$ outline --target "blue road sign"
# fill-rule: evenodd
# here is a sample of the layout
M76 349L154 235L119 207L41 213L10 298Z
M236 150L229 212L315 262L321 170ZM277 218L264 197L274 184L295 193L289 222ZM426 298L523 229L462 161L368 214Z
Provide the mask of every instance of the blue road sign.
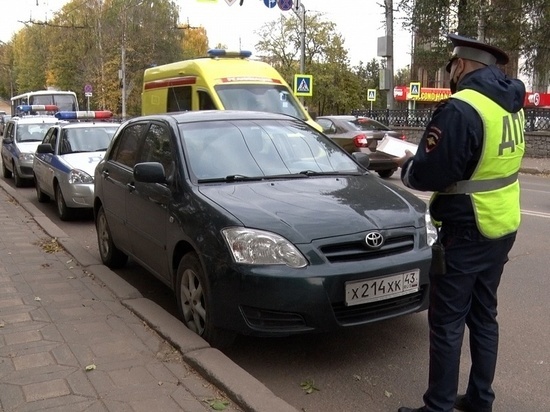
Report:
M313 86L313 75L308 75L300 74L294 76L294 94L297 96L313 96L312 90Z
M275 7L277 4L277 0L263 0L266 7L271 8Z
M293 5L293 0L278 0L278 5L281 10L286 11L291 10Z
M411 82L410 85L410 96L414 98L416 98L420 97L421 93L421 83L419 82Z

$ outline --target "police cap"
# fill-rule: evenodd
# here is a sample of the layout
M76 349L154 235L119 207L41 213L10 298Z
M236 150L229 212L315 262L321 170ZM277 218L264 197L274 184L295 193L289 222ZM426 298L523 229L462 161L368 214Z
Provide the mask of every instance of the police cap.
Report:
M452 63L455 59L460 58L476 61L486 65L499 64L503 65L508 63L509 59L508 55L502 50L498 48L479 41L474 39L454 34L448 34L447 37L453 44L454 48L450 59L446 67L446 71L450 73Z

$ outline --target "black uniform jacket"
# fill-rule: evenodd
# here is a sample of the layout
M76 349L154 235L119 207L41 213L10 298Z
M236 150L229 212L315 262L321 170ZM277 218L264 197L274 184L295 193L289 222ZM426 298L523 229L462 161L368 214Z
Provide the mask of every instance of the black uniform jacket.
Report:
M483 138L482 119L472 106L458 99L449 99L440 103L434 112L419 144L417 153L402 166L401 179L408 187L424 191L442 191L453 183L470 178L480 158ZM516 113L524 106L525 86L520 80L509 78L496 66L488 66L469 73L458 83L458 90L473 89L487 96L509 112ZM440 195L431 203L430 210L433 219L442 222L444 226L453 226L475 228L475 219L470 195L458 194L456 195Z

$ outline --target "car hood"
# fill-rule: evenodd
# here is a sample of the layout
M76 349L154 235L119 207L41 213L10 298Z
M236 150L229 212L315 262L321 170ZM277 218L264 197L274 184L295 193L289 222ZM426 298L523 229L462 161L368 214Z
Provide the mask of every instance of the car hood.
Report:
M96 152L74 153L62 155L59 156L66 165L71 169L78 169L83 171L87 173L91 176L94 176L94 172L97 165L103 158L105 154L105 151L99 151L101 152Z
M203 185L199 187L199 192L226 210L242 222L244 226L272 231L282 235L297 243L307 243L315 239L343 235L377 229L425 225L424 214L425 204L408 192L384 181L373 175L341 177L316 177L301 179L230 183L219 185Z
M40 141L38 142L19 142L18 141L17 146L19 149L20 153L35 153L38 146L41 142Z

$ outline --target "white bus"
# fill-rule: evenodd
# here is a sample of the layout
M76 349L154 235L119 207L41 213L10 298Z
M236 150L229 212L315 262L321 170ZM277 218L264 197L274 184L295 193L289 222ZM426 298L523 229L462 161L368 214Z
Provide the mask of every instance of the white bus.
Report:
M52 105L56 106L58 111L78 111L79 107L76 93L71 91L45 90L41 90L39 91L33 91L24 93L11 98L11 112L12 116L22 115L24 111L18 110L18 106L33 105ZM30 114L36 114L36 112L31 112ZM29 114L28 111L24 114Z

